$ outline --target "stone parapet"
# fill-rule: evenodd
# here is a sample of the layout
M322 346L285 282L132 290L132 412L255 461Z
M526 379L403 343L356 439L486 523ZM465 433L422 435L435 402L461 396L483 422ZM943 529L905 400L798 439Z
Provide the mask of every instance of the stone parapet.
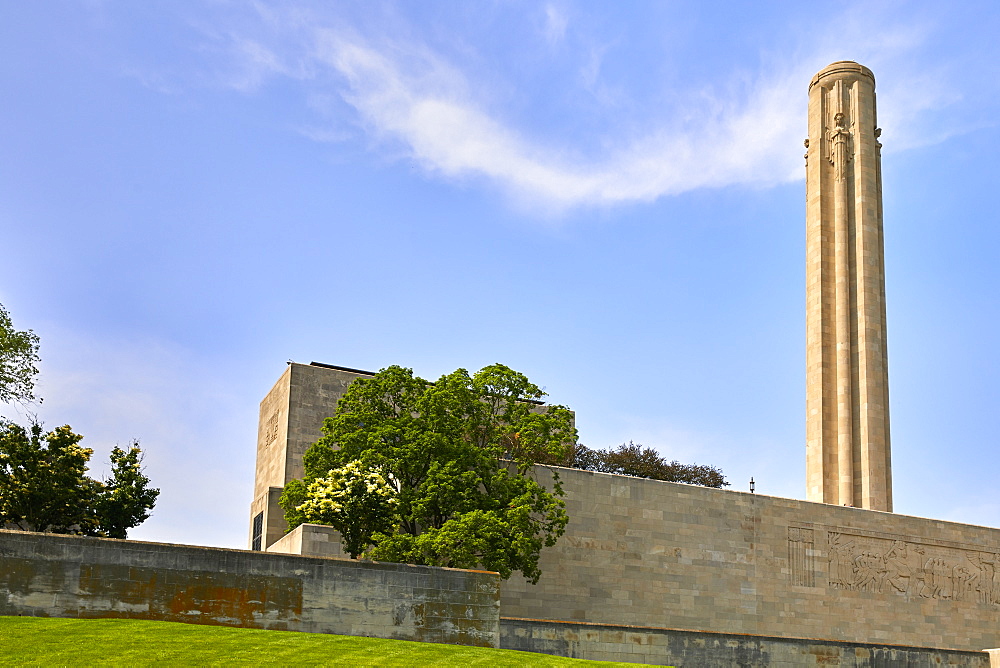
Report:
M315 558L260 552L9 531L0 531L0 615L94 618L127 618L350 635L491 647L499 644L499 575L489 572L326 558Z
M297 527L267 548L267 552L323 557L350 558L343 550L340 533L329 526L313 524L304 524Z

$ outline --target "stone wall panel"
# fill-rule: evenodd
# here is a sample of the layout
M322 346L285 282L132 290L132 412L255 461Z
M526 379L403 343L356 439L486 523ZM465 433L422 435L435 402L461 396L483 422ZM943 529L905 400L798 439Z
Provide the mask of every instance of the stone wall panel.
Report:
M491 647L498 646L499 580L496 573L338 559L7 531L0 531L0 615L18 615L92 618L108 617L145 619L243 627L357 635Z
M515 575L502 585L502 615L511 617L823 639L832 641L873 642L976 651L1000 646L1000 530L847 507L576 470L537 468L537 475L544 482L557 470L566 493L569 525L555 547L543 551L540 566L543 575L536 586Z

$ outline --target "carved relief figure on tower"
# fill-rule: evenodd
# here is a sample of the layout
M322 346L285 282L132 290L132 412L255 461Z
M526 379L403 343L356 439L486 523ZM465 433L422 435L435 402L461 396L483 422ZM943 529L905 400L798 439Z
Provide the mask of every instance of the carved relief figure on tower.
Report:
M851 132L845 126L845 118L843 113L837 112L834 117L834 128L828 131L828 140L830 148L829 162L835 166L836 181L843 181L847 162L851 161Z

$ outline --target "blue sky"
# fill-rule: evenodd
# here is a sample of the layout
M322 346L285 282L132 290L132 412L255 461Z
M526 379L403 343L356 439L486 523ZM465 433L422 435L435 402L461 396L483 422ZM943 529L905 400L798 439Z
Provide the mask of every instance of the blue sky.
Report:
M804 139L807 86L811 75L833 60L856 59L876 72L882 135L894 487L897 512L1000 527L998 346L1000 233L995 207L1000 104L1000 15L992 3L841 3L818 10L808 3L604 2L24 2L0 0L0 303L43 340L38 415L49 426L68 423L87 438L100 474L112 445L139 438L147 452L148 473L163 491L153 518L131 534L139 539L244 547L253 474L258 403L291 359L371 369L402 363L426 378L499 361L520 370L577 413L581 443L604 448L633 439L677 460L719 465L737 490L753 476L759 493L804 498ZM25 409L7 406L2 414L25 420Z

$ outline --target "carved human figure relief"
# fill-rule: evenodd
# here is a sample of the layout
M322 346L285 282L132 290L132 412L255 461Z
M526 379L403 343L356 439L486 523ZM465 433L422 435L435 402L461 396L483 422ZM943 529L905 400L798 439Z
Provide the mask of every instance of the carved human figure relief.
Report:
M830 553L830 562L829 577L830 585L837 588L851 588L854 582L853 551L855 545L854 541L844 540L843 534L835 533L830 533L829 537Z
M855 576L852 588L862 591L874 592L878 591L878 587L880 580L880 573L882 570L883 558L881 554L874 552L863 552L854 558L854 570Z
M976 593L976 599L981 603L993 605L1000 604L1000 554L984 553L970 553L968 557L972 570L977 576L972 588ZM963 595L968 595L969 591L963 591Z
M906 542L896 540L885 555L884 560L884 571L878 587L879 592L886 590L885 584L889 585L890 590L905 594L908 590L912 572L908 562L908 551Z
M1000 554L995 554L993 560L993 574L990 589L990 595L989 602L993 604L1000 604Z
M952 579L953 583L953 598L956 600L976 600L975 592L977 588L977 584L980 574L967 567L965 564L959 564L954 567Z
M950 584L951 569L945 559L938 557L930 557L924 564L922 571L923 585L919 591L919 595L926 598L946 599L951 598L952 592Z
M851 134L845 125L845 115L841 112L837 112L834 117L834 127L828 133L828 140L830 148L829 161L834 166L836 181L843 181L847 162L851 161Z

